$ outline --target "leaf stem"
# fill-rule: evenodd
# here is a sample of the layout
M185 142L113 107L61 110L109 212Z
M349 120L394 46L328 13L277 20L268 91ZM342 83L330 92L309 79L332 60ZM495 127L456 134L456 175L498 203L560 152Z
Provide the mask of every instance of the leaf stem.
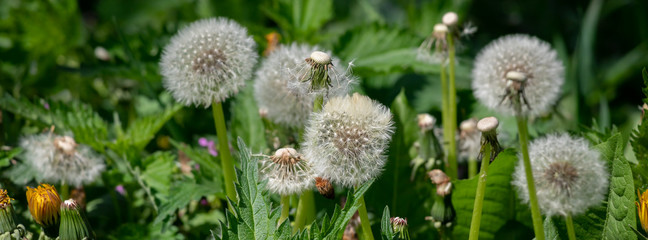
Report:
M221 166L223 170L226 194L233 202L237 202L237 194L235 190L235 181L236 183L235 171L232 156L230 152L229 147L228 141L227 132L224 115L221 102L214 101L212 105L213 114L219 146L219 154L221 161ZM234 210L232 206L228 203L230 210Z
M568 213L566 217L566 221L568 236L569 240L575 240L577 239L575 235L574 227L572 218L571 214Z
M474 240L478 239L479 235L483 204L485 193L487 176L487 172L491 156L490 157L492 148L490 143L485 143L482 149L482 162L478 182L475 199L472 217L470 228L470 232L469 239Z
M283 221L288 219L289 215L290 205L290 196L288 195L283 196L282 194L281 198L281 202L282 208L281 215L278 222L278 225L282 223L283 223Z
M455 135L457 127L457 110L455 78L455 50L453 36L450 32L447 36L449 61L448 66L449 75L448 102L448 127L448 133L450 134L447 139L449 141L448 148L448 161L449 167L448 171L451 179L458 179L457 154L456 140Z
M359 216L361 221L362 231L364 236L363 240L374 240L373 234L371 229L371 225L369 221L368 215L364 198L364 195L358 199L359 204L360 202L360 206L358 209Z
M527 121L526 117L522 115L521 103L518 95L513 97L513 103L515 108L517 124L518 126L520 147L522 154L529 195L529 199L535 235L537 240L543 240L545 239L542 219L537 200L534 178L533 175L530 160L528 149L528 145L529 139Z

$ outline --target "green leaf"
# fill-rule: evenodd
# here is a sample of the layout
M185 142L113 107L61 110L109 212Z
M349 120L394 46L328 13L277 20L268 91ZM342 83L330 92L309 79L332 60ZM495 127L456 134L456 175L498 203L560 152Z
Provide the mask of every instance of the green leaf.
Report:
M634 203L635 195L634 183L632 177L632 172L629 164L623 154L623 149L626 144L622 139L621 134L617 133L611 137L605 142L595 146L601 152L603 157L609 162L611 167L610 188L608 195L606 219L602 235L603 238L610 239L637 239L636 235L631 231L630 227L636 225L636 208Z
M314 34L318 31L333 17L333 0L278 0L276 8L262 8L265 14L279 25L285 33L286 39L289 43L291 41L306 42L304 41L312 42L316 39L318 34Z
M200 166L199 173L208 179L223 179L222 171L219 163L221 162L217 158L210 155L207 150L198 148L193 148L183 143L179 143L171 139L171 144L186 155L190 159Z
M381 222L381 238L384 240L390 240L394 239L396 235L394 234L392 225L390 219L391 216L389 211L389 207L385 206L382 217Z
M143 150L150 141L154 138L156 133L163 127L166 122L172 118L174 114L178 112L183 107L177 104L168 108L161 112L137 119L129 124L129 125L125 132L121 133L121 128L117 127L117 138L114 142L109 144L108 146L115 151L121 154L128 152L138 152Z
M222 186L222 180L216 179L213 181L208 181L198 182L194 179L187 178L173 185L168 193L170 193L166 200L161 204L157 216L154 221L154 225L161 222L163 223L163 229L169 226L172 222L174 218L176 210L186 207L190 202L199 200L201 197L214 194L224 194L224 189L217 186Z
M10 161L16 156L21 153L23 149L19 147L14 148L9 150L4 150L0 151L0 168L3 167L9 166L10 165Z
M494 239L495 233L510 220L515 220L517 215L523 215L519 212L527 211L528 205L521 206L515 203L519 201L515 197L515 193L511 184L512 174L518 161L518 157L513 149L507 149L500 153L490 166L486 183L486 191L483 205L479 239ZM454 181L454 190L452 196L452 202L456 212L456 225L453 232L453 236L457 239L468 239L470 228L478 178ZM531 222L530 216L523 220Z
M648 104L648 72L645 67L644 69L643 67L642 74L644 86L642 89L642 91L644 95L643 102L646 104Z
M262 119L259 115L257 106L254 97L253 85L249 84L243 91L238 94L231 108L232 112L231 126L232 130L232 136L237 136L242 138L248 145L252 151L256 152L264 150L266 147L265 130Z
M167 152L156 152L144 159L143 163L145 169L142 174L141 177L146 183L149 187L155 190L159 193L165 196L169 194L170 183L171 179L171 175L173 171L175 166L174 161L175 157L171 153Z

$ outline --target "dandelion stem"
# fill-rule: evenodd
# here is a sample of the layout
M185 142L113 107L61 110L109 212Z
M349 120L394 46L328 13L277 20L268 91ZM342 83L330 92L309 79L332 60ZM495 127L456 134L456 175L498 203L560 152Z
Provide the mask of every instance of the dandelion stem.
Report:
M477 163L478 163L476 159L472 159L472 158L468 160L468 178L471 178L476 175L477 171Z
M222 103L215 101L212 105L213 115L218 139L219 147L219 155L221 159L221 166L223 170L226 194L232 201L237 202L237 195L234 184L236 181L235 175L235 171L233 161L229 148L226 125L222 107ZM234 211L233 210L233 206L228 203L230 210Z
M68 199L70 195L69 194L69 185L67 183L63 182L60 187L61 188L61 192L60 196L62 200L66 200Z
M470 228L470 232L469 239L474 240L478 239L479 235L483 204L485 193L487 176L487 172L491 156L490 157L492 148L490 143L486 143L482 149L482 161L476 193L473 211L471 223Z
M449 123L447 127L448 127L448 133L450 134L447 139L449 141L448 148L448 161L449 167L448 171L450 179L457 179L458 172L457 161L457 156L456 152L457 150L456 143L455 134L457 127L457 107L456 98L455 75L455 53L454 42L452 34L447 34L448 50L448 54L449 56L448 61L449 87L447 91L449 91L447 95L448 97L448 117L447 119Z
M568 235L569 240L575 240L577 239L575 235L574 227L572 218L571 214L567 214L566 219L566 223Z
M537 200L534 178L533 176L528 149L528 145L529 139L527 121L526 117L522 115L521 103L518 95L513 97L513 103L515 108L517 124L518 126L520 147L522 154L529 194L529 199L531 210L534 230L537 240L543 240L545 239L542 219Z
M288 195L283 196L282 194L281 198L281 202L282 208L281 215L279 219L278 224L284 223L283 222L283 221L288 219L289 215L290 205L290 196Z
M295 226L294 230L295 232L303 229L307 222L312 222L314 219L314 200L313 191L307 190L300 195L299 201L295 218ZM311 215L313 216L308 216Z
M368 215L364 198L364 196L361 196L358 200L359 204L360 202L360 206L358 209L359 216L361 221L362 231L364 236L363 240L374 240L373 234L371 229L371 225L369 221Z
M441 85L442 91L442 114L443 136L443 144L444 148L448 150L449 154L449 142L450 144L449 136L455 136L450 133L451 129L449 118L450 113L448 101L448 96L449 92L448 87L448 82L445 70L445 66L442 62L442 66L440 70ZM450 178L455 179L456 175L456 172L453 174L450 167L448 167L446 172ZM445 158L448 159L450 158Z
M318 112L322 110L323 105L323 101L324 99L322 95L318 94L315 99L313 105L313 112Z

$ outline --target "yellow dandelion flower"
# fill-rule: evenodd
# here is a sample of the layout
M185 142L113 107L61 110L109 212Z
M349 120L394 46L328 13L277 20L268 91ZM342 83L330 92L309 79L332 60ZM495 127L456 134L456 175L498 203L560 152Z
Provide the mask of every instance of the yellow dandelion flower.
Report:
M7 191L4 189L0 189L0 208L4 208L3 209L7 206L11 204L11 200L15 200L11 198L8 195Z
M34 220L39 224L44 227L55 225L58 225L59 221L61 200L56 190L53 186L46 184L42 184L36 188L27 187L27 200L30 212Z
M636 204L639 217L641 225L644 230L644 231L648 232L648 190L646 190L643 194L638 190L637 190L639 201L634 203Z

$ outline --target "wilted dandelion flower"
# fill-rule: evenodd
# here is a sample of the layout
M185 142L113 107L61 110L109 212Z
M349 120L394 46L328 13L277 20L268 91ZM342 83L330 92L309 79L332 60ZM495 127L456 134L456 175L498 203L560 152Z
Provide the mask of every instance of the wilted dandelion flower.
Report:
M350 96L332 98L327 102L322 111L312 114L306 129L304 147L304 154L311 162L316 175L347 187L352 187L363 183L379 175L386 160L384 153L393 131L392 116L389 109L365 96L356 93Z
M266 186L270 192L284 196L287 196L293 194L298 194L305 190L310 189L313 185L313 177L311 173L311 168L308 162L293 148L281 148L276 151L274 155L262 159L260 168L261 178L269 180Z
M329 78L330 85L328 89L318 89L315 93L325 93L325 97L332 97L346 95L354 82L352 75L344 69L336 58L331 58L329 53L317 51L318 47L294 43L287 46L281 46L270 54L257 71L254 85L256 101L259 107L265 110L266 117L274 122L291 127L299 127L304 126L312 109L315 96L311 88L311 84L305 80L309 78L313 66L315 62L310 56L314 54L318 61L325 61L328 55L328 61L333 67L328 70L325 77ZM307 58L312 60L306 61ZM326 56L319 56L325 54Z
M648 190L644 191L643 194L638 190L637 191L639 201L636 201L635 203L637 207L638 216L639 216L640 223L644 231L648 232Z
M582 214L590 207L598 205L604 200L608 189L608 175L607 168L598 151L591 149L587 141L581 138L572 137L567 134L557 134L538 139L532 142L529 147L529 153L537 194L538 204L541 210L548 216L560 215L562 216ZM515 170L512 183L518 191L518 196L526 203L530 202L524 167L521 159Z
M56 190L53 186L46 184L42 184L35 188L27 187L27 200L30 212L35 222L42 226L46 235L54 238L58 236L58 232L60 217L60 208L61 200Z
M546 113L557 100L562 85L564 81L564 68L556 53L549 44L537 38L521 34L505 36L495 40L481 50L475 60L472 75L472 86L475 97L484 105L501 113L516 114L513 102L519 100L521 105L521 115L536 116Z
M30 165L32 169L36 170L38 174L37 178L47 182L56 183L63 183L75 186L79 186L93 182L101 173L105 168L102 158L97 154L88 146L76 143L72 137L68 136L58 136L51 133L43 133L25 137L21 140L20 145L25 151L24 158L26 163Z
M237 92L251 76L253 68L257 61L258 56L255 50L256 44L248 34L246 29L234 21L224 18L212 18L197 21L182 29L173 37L164 49L160 63L160 68L165 88L170 91L176 100L185 105L209 106L213 101L223 101Z

